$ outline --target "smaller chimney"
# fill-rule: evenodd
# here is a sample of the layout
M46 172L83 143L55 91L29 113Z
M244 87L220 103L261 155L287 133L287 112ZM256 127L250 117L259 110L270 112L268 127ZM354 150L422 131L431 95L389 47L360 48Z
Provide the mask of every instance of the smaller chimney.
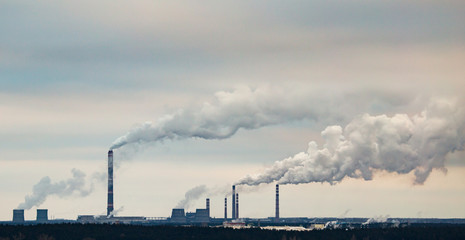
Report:
M235 185L233 185L232 188L232 219L235 219L236 217L236 198L235 189Z
M227 220L227 199L225 196L224 203L224 219Z
M239 217L239 195L240 194L236 193L236 214L235 218L238 219Z
M206 207L208 214L209 218L210 216L210 200L208 197L206 200Z
M276 184L276 196L275 211L275 220L278 221L279 221L279 186L280 185Z

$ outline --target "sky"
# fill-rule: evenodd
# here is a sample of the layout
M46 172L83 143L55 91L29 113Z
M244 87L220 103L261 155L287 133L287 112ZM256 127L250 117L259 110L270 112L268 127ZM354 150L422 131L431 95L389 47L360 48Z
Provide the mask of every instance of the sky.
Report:
M81 214L106 214L106 170L107 152L115 143L115 206L119 215L134 216L167 217L190 189L204 185L207 191L185 207L190 211L205 207L205 197L210 197L213 217L223 217L223 200L232 183L264 182L256 187L240 186L240 215L246 217L274 217L274 183L281 183L281 217L371 217L375 216L465 218L465 175L463 90L465 86L465 3L461 1L293 1L127 1L117 0L87 1L18 1L0 0L0 220L10 220L14 209L35 191L49 194L25 213L26 219L35 219L35 208L48 208L50 217L72 219ZM377 149L375 153L361 151Z

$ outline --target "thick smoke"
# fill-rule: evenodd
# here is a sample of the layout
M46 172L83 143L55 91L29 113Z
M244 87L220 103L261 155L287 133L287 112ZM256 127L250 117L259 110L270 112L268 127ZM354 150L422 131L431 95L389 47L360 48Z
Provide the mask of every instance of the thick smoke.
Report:
M73 195L77 195L83 197L89 195L93 190L93 184L86 186L85 174L81 171L76 169L72 169L72 178L53 183L48 176L42 178L38 183L33 186L33 190L32 194L26 196L24 202L18 205L17 209L30 209L35 206L39 206L46 200L48 196L53 195L60 197L65 197Z
M358 106L357 112L362 108L371 108L370 103L374 101L379 105L405 104L406 99L396 96L394 102L392 96L380 94L376 97L363 93L354 94L350 93L336 94L333 89L334 97L321 97L321 91L309 92L301 92L295 89L259 88L254 90L244 87L231 92L217 92L214 99L199 106L180 110L173 114L165 115L154 122L148 122L128 132L114 141L110 149L115 149L131 143L140 143L155 142L172 139L196 138L211 139L225 139L231 137L240 129L255 129L265 126L298 120L307 119L311 120L326 119L341 120L344 114L356 110L350 104Z
M426 110L417 115L411 117L406 114L397 114L391 117L384 115L373 116L365 114L355 119L343 128L339 126L330 126L320 133L326 142L320 149L315 141L310 142L307 151L276 162L262 173L254 176L249 175L240 180L237 184L255 185L274 182L281 184L296 184L316 182L327 182L333 185L347 177L371 180L375 171L379 170L404 174L414 172L416 185L424 183L433 169L440 169L445 171L445 159L447 154L464 148L465 138L464 128L465 124L464 112L460 105L454 102L442 100L437 100L430 103Z

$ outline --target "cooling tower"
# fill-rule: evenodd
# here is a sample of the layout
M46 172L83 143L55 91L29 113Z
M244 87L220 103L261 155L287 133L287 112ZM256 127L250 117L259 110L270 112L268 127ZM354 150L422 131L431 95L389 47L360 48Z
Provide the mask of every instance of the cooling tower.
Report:
M48 221L48 210L46 209L37 209L37 214L36 221L39 222L44 222Z
M176 223L186 223L186 217L184 209L172 209L172 213L170 221Z
M13 222L17 222L16 223L20 222L24 222L24 209L14 209L13 212Z
M110 216L114 209L113 198L113 151L111 150L109 151L108 152L108 190L107 209L107 216Z

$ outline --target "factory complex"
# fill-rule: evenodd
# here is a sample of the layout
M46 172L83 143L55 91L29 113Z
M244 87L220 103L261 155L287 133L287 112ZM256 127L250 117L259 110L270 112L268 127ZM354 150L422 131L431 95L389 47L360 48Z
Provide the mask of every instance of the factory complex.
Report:
M40 224L70 223L93 224L128 224L151 225L201 226L220 226L236 228L253 227L261 227L266 229L273 228L280 230L293 230L298 231L324 229L325 228L352 228L372 226L382 224L395 227L403 224L420 223L442 223L465 224L465 219L438 219L430 218L426 219L418 218L387 218L382 221L379 221L366 218L309 218L305 217L293 218L281 218L279 206L279 185L276 183L275 200L275 216L266 218L240 218L239 211L239 193L234 185L232 186L231 199L231 216L228 218L228 197L224 198L224 217L220 218L214 218L210 216L210 198L205 198L205 208L196 209L195 212L187 212L182 208L173 208L170 217L121 216L114 215L113 170L113 150L108 151L108 182L107 215L79 215L76 220L56 219L48 219L48 209L37 209L37 216L35 220L25 220L24 215L24 209L14 209L13 214L12 221L6 221L0 222L0 224L21 224L25 225Z

